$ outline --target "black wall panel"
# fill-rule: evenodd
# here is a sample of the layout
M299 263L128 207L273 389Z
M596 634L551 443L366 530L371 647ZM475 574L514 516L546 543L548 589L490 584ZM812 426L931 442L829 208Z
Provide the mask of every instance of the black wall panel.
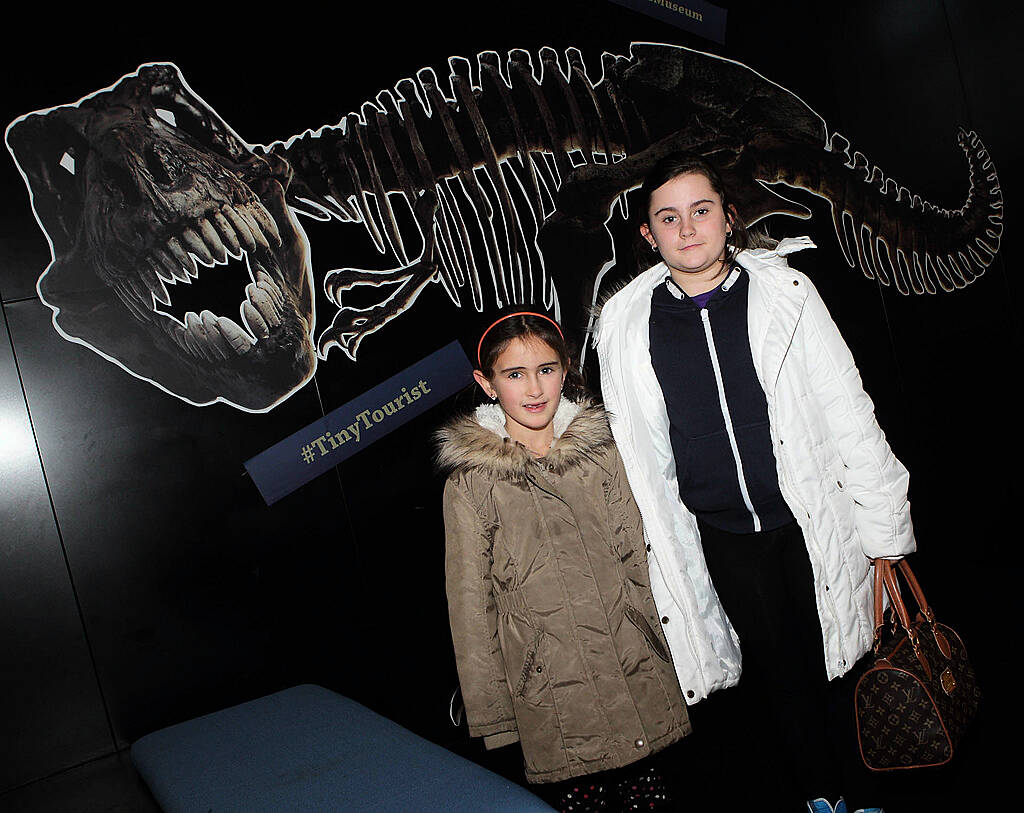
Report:
M315 388L309 388L270 415L258 416L218 407L198 410L132 377L82 347L64 342L50 327L47 308L28 300L7 308L26 393L63 538L120 746L159 726L186 717L197 707L216 708L233 700L241 688L254 694L279 687L298 673L312 673L338 656L318 635L339 613L336 595L343 592L349 571L342 558L353 544L344 515L329 508L341 502L337 479L328 475L307 487L301 505L285 500L273 511L268 510L245 472L241 462L321 415ZM60 359L61 375L54 375L54 359Z
M0 504L0 633L3 655L0 659L0 719L5 758L0 763L0 788L11 787L110 751L112 743L104 707L47 490L5 320L0 323L0 460L3 470ZM10 314L20 310L39 311L37 303L25 302L4 309Z
M1006 230L1000 254L984 276L962 291L914 297L901 296L891 288L879 287L892 343L905 419L899 424L882 423L896 437L893 444L912 465L911 497L921 553L919 566L935 601L963 623L965 637L978 641L979 667L995 689L1009 685L996 648L983 645L992 639L991 613L1011 610L1012 585L1003 581L1021 561L1017 547L1006 540L1014 502L1011 468L1023 449L1007 390L1021 362L1019 285L1013 272L1019 253L1015 212L1020 156L1008 139L1019 121L1020 88L1009 60L992 58L1010 45L1013 16L988 4L930 3L887 3L885 12L874 16L847 9L843 23L860 69L835 73L840 79L840 106L852 142L883 168L907 186L941 207L956 210L970 194L966 162L956 144L956 128L974 129L987 146L997 168L1003 189ZM868 104L888 126L880 127L863 113Z
M9 336L0 337L0 397L17 451L3 459L3 547L0 551L0 645L6 653L0 702L0 751L17 754L0 769L0 791L125 746L147 731L306 680L343 691L434 740L516 775L515 759L478 752L446 718L456 681L443 592L442 482L432 469L430 434L465 398L429 411L268 509L242 468L244 460L467 332L465 316L435 284L390 326L366 339L355 362L336 351L320 362L315 380L268 414L188 405L57 335L33 288L50 252L28 208L24 185L10 160L0 163L4 213L0 221L0 284ZM974 128L989 147L1004 185L1007 228L999 256L983 277L963 291L906 298L845 265L823 200L794 194L813 214L808 222L775 216L765 224L773 236L810 234L820 247L792 258L816 283L850 345L894 449L912 471L911 495L921 551L917 564L933 601L966 636L995 706L1007 693L990 613L1012 613L1014 482L1006 465L1022 452L1007 387L1020 363L1020 305L1014 211L1020 169L1013 139L1021 118L1014 19L998 17L995 3L902 0L894 3L794 4L730 3L728 42L722 47L608 2L520 3L501 20L468 3L404 8L378 28L296 11L280 20L208 12L205 38L186 35L179 21L143 26L130 15L119 28L90 22L48 29L51 47L12 62L3 107L4 123L27 111L76 100L150 61L175 61L192 87L249 143L266 143L332 122L428 64L444 75L447 57L497 49L579 46L596 78L602 50L624 53L632 40L674 43L734 58L795 93L887 174L938 205L958 209L968 192L966 163L956 143L957 126ZM363 263L374 252L360 228L306 222L316 270ZM943 777L965 787L992 779L979 747ZM994 736L1002 721L982 715L979 737ZM328 323L331 309L320 294L317 326ZM921 779L892 785L906 797ZM27 430L30 409L39 454Z

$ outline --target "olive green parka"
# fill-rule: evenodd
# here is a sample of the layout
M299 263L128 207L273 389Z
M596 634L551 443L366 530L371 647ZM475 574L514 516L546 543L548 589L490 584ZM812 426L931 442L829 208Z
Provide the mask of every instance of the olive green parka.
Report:
M488 748L520 741L528 782L550 782L627 765L689 734L690 725L651 592L641 519L612 439L605 411L587 401L577 404L563 398L555 417L555 439L549 453L540 459L506 436L501 406L488 404L439 431L439 464L449 474L444 493L447 597L458 672L471 736L483 736Z

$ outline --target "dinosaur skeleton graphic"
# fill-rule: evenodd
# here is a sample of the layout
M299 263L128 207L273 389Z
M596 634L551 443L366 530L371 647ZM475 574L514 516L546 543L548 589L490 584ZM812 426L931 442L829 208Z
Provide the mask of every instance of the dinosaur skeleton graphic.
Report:
M453 56L444 82L429 68L385 91L339 123L264 146L247 144L187 86L175 65L150 64L76 103L22 116L9 126L6 137L54 256L36 286L59 332L194 405L221 401L248 411L266 411L304 385L334 346L355 360L361 343L411 306L430 283L439 283L455 305L480 311L508 303L534 303L556 314L581 339L587 313L615 259L610 224L653 163L677 148L703 153L720 167L749 225L776 213L809 218L808 209L781 196L787 187L805 190L829 202L838 242L850 266L904 294L956 290L982 274L998 251L1002 230L1002 199L995 167L975 133L958 134L969 165L969 191L962 208L948 211L920 199L870 163L799 98L740 63L685 48L651 43L631 45L629 57L603 54L600 79L590 80L580 51L540 49L538 65L527 51L479 53L475 62ZM318 283L336 310L330 325L315 337L314 284L309 242L297 216L363 225L380 255L382 268L336 267ZM214 313L203 305L170 307L186 288L220 277L240 301L238 319ZM350 304L350 291L367 286L382 292L380 301L366 308Z

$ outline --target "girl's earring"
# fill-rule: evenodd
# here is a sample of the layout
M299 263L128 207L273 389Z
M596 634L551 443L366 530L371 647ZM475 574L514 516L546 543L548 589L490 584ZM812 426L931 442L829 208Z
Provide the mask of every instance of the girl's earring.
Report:
M658 248L656 243L652 242L650 245L652 252L658 253Z
M492 394L489 396L492 401L496 401L497 400L497 396L496 394Z

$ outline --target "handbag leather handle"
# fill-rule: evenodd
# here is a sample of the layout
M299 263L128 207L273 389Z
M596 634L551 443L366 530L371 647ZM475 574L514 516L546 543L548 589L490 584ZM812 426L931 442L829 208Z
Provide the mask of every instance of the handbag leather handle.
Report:
M928 680L931 681L932 673L930 664L920 645L917 628L912 623L901 593L895 570L889 561L883 569L884 584L900 623Z
M876 648L880 640L881 632L884 627L883 594L887 592L897 618L911 642L926 672L930 675L930 667L920 650L907 607L903 599L896 573L895 564L905 579L918 606L918 617L927 622L941 654L948 660L951 656L951 649L946 637L935 622L935 617L914 574L906 560L902 559L895 563L884 559L875 559L874 563L875 571L875 594L874 599Z
M911 589L919 608L919 613L929 624L937 646L944 657L948 660L952 657L952 650L947 638L936 622L935 615L924 596L923 592L907 561L903 558L899 563L899 568Z
M882 632L885 626L884 601L887 592L886 579L887 571L891 569L891 561L883 559L877 559L873 561L874 573L874 645L876 652L881 642Z
M895 562L885 559L877 559L873 561L875 569L875 627L877 632L884 625L883 614L883 589L888 594L903 627L909 630L909 615L896 576L894 565L898 567L911 591L921 615L930 623L935 623L934 615L915 576L905 558Z
M873 648L877 655L882 642L882 634L885 627L885 596L889 595L891 605L895 616L893 629L895 633L897 621L910 636L909 621L899 588L893 574L891 561L884 559L873 560L874 574L874 639Z
M929 623L934 623L934 615L924 595L919 583L905 558L898 561L899 569L909 586L917 604L920 612Z
M896 575L891 562L886 561L883 572L884 585L901 626L910 634L912 624Z

